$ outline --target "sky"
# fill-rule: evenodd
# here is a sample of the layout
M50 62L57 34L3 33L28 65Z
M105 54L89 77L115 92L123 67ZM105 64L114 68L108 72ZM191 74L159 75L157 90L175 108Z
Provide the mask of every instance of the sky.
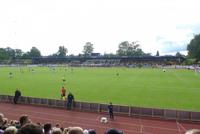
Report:
M155 55L157 50L162 54L172 54L178 51L186 54L187 45L194 36L196 34L200 34L200 0L0 0L0 48L10 47L14 49L21 49L25 52L30 50L33 45L41 51L42 55L49 55L57 52L59 46L65 46L68 50L68 54L77 54L82 53L85 42L91 42L94 46L94 52L105 53L116 53L119 44L124 41L135 42L133 41L138 41L144 52Z

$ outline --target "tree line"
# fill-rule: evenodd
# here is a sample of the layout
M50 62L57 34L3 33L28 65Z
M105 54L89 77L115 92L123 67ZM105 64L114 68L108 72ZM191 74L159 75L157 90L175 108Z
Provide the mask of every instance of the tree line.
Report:
M4 60L21 59L30 59L34 57L40 57L42 56L40 51L38 48L34 47L31 48L30 51L26 52L24 52L20 49L13 49L9 47L5 48L0 48L0 60ZM142 49L141 49L139 44L136 42L129 43L128 41L124 41L119 44L119 48L116 53L117 54L104 54L104 56L140 56L144 56L151 55L148 53L144 53ZM83 47L83 53L76 56L81 56L86 57L91 56L91 53L92 55L94 49L94 45L90 42L86 42L84 46ZM48 55L48 57L66 57L68 52L68 49L64 46L59 46L58 51L55 53ZM67 55L70 56L74 56L76 55Z
M34 57L40 57L42 56L40 51L38 48L34 47L31 48L30 51L26 52L24 52L20 49L13 49L9 47L5 48L0 48L0 60L4 60L21 59L30 59ZM146 53L140 48L140 44L137 41L133 42L124 41L119 44L118 49L115 54L109 53L111 54L104 54L105 57L116 56L151 56L151 53ZM200 60L200 34L196 35L194 37L187 46L188 53L188 57L191 58L195 58L196 60ZM76 56L84 56L86 57L89 56L93 53L94 47L94 45L90 42L86 42L84 46L83 47L83 53ZM68 52L68 49L64 46L59 46L58 50L57 52L47 56L51 57L66 57ZM183 56L181 53L177 52L176 56ZM156 56L159 56L159 51L157 51ZM74 56L76 55L67 55L69 56Z

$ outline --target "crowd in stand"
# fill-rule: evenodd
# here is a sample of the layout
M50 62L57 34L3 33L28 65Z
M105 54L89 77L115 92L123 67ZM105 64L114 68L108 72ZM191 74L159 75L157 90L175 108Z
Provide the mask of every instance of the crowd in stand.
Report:
M157 68L170 65L176 65L176 63L174 62L167 63L163 62L155 61L128 61L112 60L86 60L88 61L82 62L71 63L68 65L72 66L83 67L127 67L136 68L140 67L149 68Z
M1 112L0 115L0 134L96 134L96 131L93 129L86 129L84 130L80 127L72 127L64 128L57 124L54 126L53 127L51 123L40 124L42 123L33 123L29 118L27 115L23 115L18 119L20 120L9 120L6 118L4 116ZM112 129L112 128L105 132L105 134L123 134L123 132L116 130L118 129Z

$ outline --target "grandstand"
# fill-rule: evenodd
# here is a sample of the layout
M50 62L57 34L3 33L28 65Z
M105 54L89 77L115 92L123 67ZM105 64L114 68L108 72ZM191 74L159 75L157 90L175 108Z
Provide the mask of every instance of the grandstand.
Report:
M35 64L67 64L71 66L94 66L98 67L99 66L103 67L116 66L127 66L132 67L143 66L143 67L147 66L166 65L178 65L184 61L184 58L182 57L170 56L152 56L134 57L130 57L126 56L118 57L119 56L114 57L96 56L91 56L89 57L40 57L32 58L32 63Z

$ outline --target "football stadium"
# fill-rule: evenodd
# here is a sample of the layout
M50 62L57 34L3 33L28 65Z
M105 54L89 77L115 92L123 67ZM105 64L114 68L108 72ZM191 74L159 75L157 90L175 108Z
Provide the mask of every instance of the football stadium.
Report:
M86 128L88 131L102 133L105 131L117 131L117 133L144 133L148 132L157 133L175 133L179 132L183 133L192 127L199 128L198 122L200 118L199 107L199 85L200 75L198 71L198 67L180 65L186 60L182 57L170 56L154 56L132 57L119 57L90 56L88 57L68 57L64 58L54 57L48 57L32 58L31 64L14 63L10 65L2 64L0 70L1 89L0 96L2 113L8 114L8 116L14 119L20 116L25 116L33 119L45 125L50 121L51 125L68 126L79 126L76 131L82 131L82 128ZM113 105L113 110L115 118L109 120L109 115L107 115L107 108L111 102ZM72 106L69 107L68 102L69 94L73 94L73 99ZM8 111L18 106L16 115ZM20 91L19 99L15 102L16 94L17 90ZM86 121L90 121L88 124L82 123ZM65 96L62 95L64 87ZM166 126L159 125L164 123ZM114 129L108 129L109 127Z
M0 1L0 134L200 134L200 26L200 10L198 0L176 0L172 1L160 0L61 0L25 0Z

